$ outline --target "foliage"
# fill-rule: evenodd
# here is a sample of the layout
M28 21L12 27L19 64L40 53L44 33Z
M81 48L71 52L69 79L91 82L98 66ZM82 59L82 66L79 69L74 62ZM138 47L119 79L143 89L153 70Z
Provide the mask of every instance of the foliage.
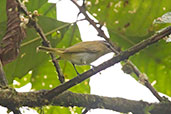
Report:
M116 42L124 50L147 38L163 27L167 26L167 24L157 25L153 24L153 20L167 12L171 10L171 6L170 8L171 1L165 0L99 0L87 0L87 10L101 23L105 23L112 41ZM16 60L5 66L5 70L7 78L9 83L12 83L14 79L21 83L14 87L20 87L30 82L32 83L32 89L36 90L45 89L50 89L60 84L59 80L57 78L57 74L54 67L48 54L40 52L36 52L36 48L41 44L41 40L33 28L27 28L27 38L23 42L21 46L20 54ZM152 82L156 80L157 82L154 87L160 92L164 93L171 96L171 88L170 84L171 80L171 72L170 67L171 61L171 44L164 41L161 41L151 46L150 46L132 57L130 58L140 70L148 75L150 81ZM26 5L29 11L39 10L41 16L38 18L38 22L47 36L51 43L53 47L58 47L62 48L67 47L81 41L79 31L76 25L70 25L70 24L61 22L56 20L56 10L54 6L47 3L47 0L30 0ZM72 65L68 62L60 61L60 65L64 74L66 81L76 76L76 73L73 69ZM5 0L1 0L2 4L0 12L3 15L0 21L0 39L2 38L5 32L6 25L5 6ZM82 93L89 93L90 89L88 83L89 85L89 80L87 80L82 83L70 89L72 91ZM67 108L59 108L49 107L44 109L48 111L49 114L63 113L67 114L72 112ZM78 68L79 72L83 72L89 69L89 66L82 66ZM81 109L74 108L74 112L80 113Z

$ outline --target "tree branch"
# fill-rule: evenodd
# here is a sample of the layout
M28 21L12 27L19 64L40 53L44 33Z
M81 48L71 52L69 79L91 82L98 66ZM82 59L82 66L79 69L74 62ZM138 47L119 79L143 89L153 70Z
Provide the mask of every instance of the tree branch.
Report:
M80 83L93 75L113 65L119 62L127 59L131 56L148 46L158 41L164 37L170 35L171 33L171 26L170 26L166 28L159 33L143 41L142 41L134 46L125 51L122 52L115 56L111 59L101 64L100 65L81 74L80 75L80 76L74 78L67 82L66 82L51 90L47 93L46 92L45 96L47 99L51 99L55 96L61 93L79 83Z
M42 45L46 46L47 47L52 47L48 40L47 39L42 29L38 24L34 18L31 17L33 16L29 16L30 14L27 10L27 9L24 5L19 2L19 0L15 0L18 2L19 6L21 9L25 14L26 15L29 17L29 20L31 24L35 29L42 39L43 40ZM58 72L58 77L61 83L63 83L65 81L64 78L64 77L62 73L59 65L55 55L51 53L50 54L50 55L52 59L52 61L56 69L57 74Z
M33 107L39 107L47 105L62 106L68 107L69 106L88 107L94 109L98 108L107 109L120 112L132 112L138 114L144 114L144 109L150 109L152 110L147 110L152 114L167 114L171 113L171 108L169 108L171 105L171 103L151 103L140 101L129 100L121 98L118 98L104 97L96 95L82 94L74 93L67 91L63 93L58 96L55 96L53 100L48 100L42 97L45 93L49 91L49 90L38 91L34 92L15 92L7 89L5 90L0 89L0 105L7 107L15 106L18 107L24 106Z

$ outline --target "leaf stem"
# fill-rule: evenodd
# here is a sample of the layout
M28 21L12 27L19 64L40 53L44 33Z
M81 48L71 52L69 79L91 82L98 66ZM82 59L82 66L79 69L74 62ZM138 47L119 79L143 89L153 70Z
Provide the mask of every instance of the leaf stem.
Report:
M66 24L65 24L57 28L50 31L46 33L45 32L45 36L47 36L57 31L58 30L62 29L71 25L72 24L68 23ZM41 37L39 36L37 37L36 37L33 39L28 41L21 44L21 47L27 46L28 45L41 39Z

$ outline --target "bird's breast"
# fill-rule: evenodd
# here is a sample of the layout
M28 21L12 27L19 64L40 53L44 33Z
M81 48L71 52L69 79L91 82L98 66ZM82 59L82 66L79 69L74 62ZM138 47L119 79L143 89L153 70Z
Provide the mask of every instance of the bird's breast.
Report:
M89 53L83 52L85 53L73 53L71 56L70 61L75 64L80 65L86 65L87 63L87 65L91 63L100 57L98 55L97 53Z

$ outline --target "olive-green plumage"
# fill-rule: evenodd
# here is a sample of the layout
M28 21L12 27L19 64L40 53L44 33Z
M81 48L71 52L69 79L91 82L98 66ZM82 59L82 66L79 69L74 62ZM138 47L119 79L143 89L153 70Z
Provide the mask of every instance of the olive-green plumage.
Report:
M105 41L87 41L85 42L81 42L65 49L57 48L52 48L40 46L39 45L38 50L46 51L52 53L56 54L56 55L60 56L60 59L67 60L74 64L81 65L87 65L91 63L100 57L112 51L111 50L111 49L109 44Z

